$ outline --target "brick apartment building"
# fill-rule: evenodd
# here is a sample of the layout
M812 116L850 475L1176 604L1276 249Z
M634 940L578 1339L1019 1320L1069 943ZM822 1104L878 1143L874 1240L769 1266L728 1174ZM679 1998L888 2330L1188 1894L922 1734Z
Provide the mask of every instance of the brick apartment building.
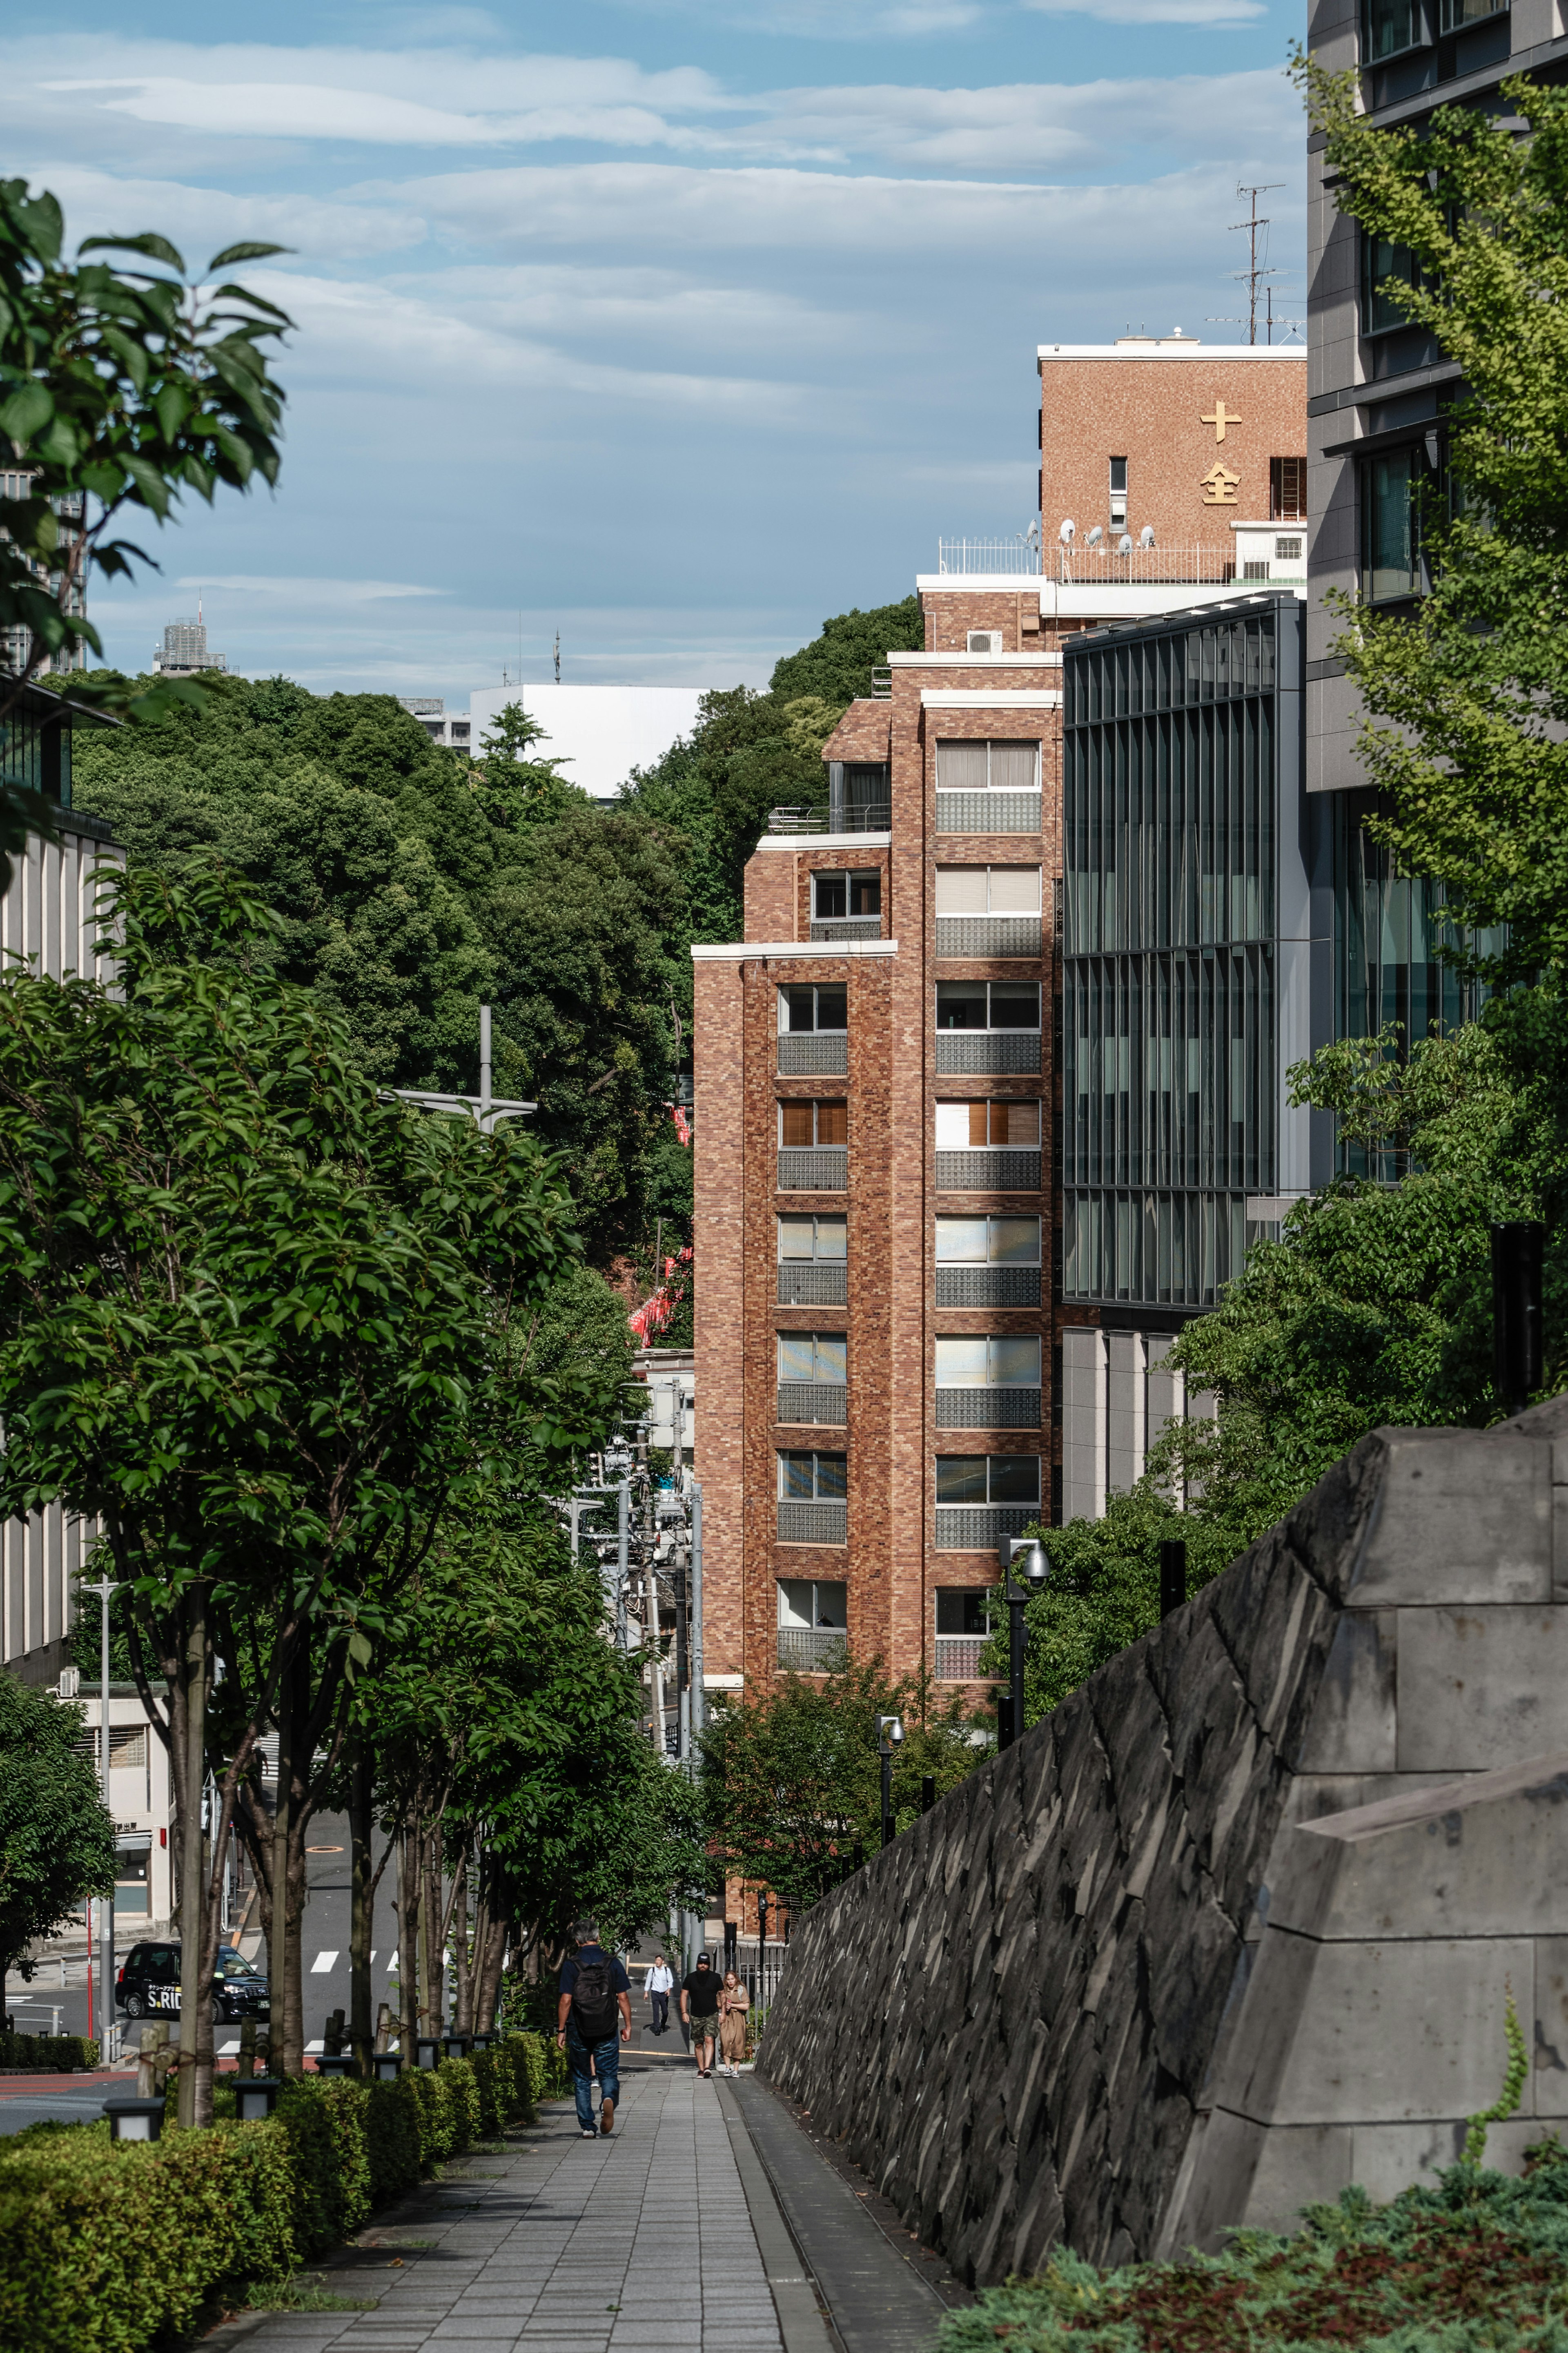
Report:
M1059 1510L1059 1220L1053 1205L1062 793L1063 647L1074 631L1237 597L1238 581L1304 582L1305 364L1300 351L1208 347L1179 337L1040 350L1042 544L943 543L940 571L919 578L926 649L890 655L874 696L854 703L827 744L820 806L778 813L746 869L744 941L695 948L698 1472L704 1495L704 1650L710 1690L829 1666L842 1648L963 1684L975 1681L999 1539Z

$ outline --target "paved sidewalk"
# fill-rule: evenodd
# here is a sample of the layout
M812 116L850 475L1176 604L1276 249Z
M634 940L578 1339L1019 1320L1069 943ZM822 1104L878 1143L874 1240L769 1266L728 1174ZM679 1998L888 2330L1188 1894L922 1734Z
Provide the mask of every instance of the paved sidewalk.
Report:
M219 2328L208 2341L287 2353L786 2353L772 2294L714 2082L700 2082L689 2068L626 2072L613 2139L584 2140L570 2105L551 2106L523 2137L495 2154L478 2152L454 2162L438 2189L362 2236L387 2243L326 2270L331 2291L382 2299L374 2312L278 2314ZM438 2241L398 2272L384 2269L402 2237Z

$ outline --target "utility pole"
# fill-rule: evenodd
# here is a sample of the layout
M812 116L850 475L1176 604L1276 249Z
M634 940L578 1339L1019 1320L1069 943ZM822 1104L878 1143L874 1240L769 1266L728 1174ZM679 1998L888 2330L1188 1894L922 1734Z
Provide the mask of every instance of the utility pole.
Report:
M1249 235L1249 265L1247 270L1232 274L1248 285L1248 343L1255 345L1257 339L1257 300L1259 280L1275 274L1258 261L1258 233L1269 227L1269 216L1259 216L1257 211L1258 195L1280 187L1286 184L1238 184L1237 194L1250 198L1250 215L1248 220L1230 225L1232 231L1247 230Z
M100 1600L100 1750L102 1799L105 1810L110 1811L110 1734L109 1692L110 1672L110 1601L120 1583L106 1577L96 1584L83 1584L81 1590L97 1594ZM112 1894L106 1899L99 1899L100 1935L98 1958L100 1967L100 2054L107 2063L119 2056L114 2045L115 2013L114 2005L114 1905Z

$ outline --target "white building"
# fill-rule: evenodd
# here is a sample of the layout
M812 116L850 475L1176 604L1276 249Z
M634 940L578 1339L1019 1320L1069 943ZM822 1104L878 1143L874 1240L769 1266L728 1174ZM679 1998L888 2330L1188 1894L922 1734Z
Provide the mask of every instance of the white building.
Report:
M563 760L564 778L597 798L611 798L636 768L650 766L696 724L703 688L564 684L548 682L473 690L469 697L472 742L476 752L508 704L518 703L547 731L538 754Z

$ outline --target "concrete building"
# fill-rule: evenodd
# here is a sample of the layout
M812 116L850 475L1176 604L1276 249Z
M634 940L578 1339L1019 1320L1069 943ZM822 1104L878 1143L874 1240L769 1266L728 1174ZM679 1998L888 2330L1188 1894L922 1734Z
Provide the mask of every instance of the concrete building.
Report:
M747 868L744 940L695 949L697 1365L704 1402L697 1449L705 1522L705 1663L711 1682L827 1667L844 1648L962 1683L975 1679L998 1541L1053 1508L1059 1471L1055 1359L1059 1253L1053 1212L1065 649L1096 623L1236 600L1239 533L1292 543L1239 562L1300 568L1299 507L1305 383L1301 354L1139 341L1090 350L1047 347L1039 354L1046 569L1037 543L944 543L938 573L919 578L927 646L890 656L876 694L853 704L826 744L821 804L778 813ZM1272 480L1298 513L1268 515Z
M398 696L397 700L403 708L416 718L433 744L442 747L465 752L470 749L471 713L447 712L444 697ZM478 748L476 740L471 748Z
M209 671L227 672L226 656L209 651L205 623L199 605L197 617L176 619L164 627L161 645L154 648L152 664L153 674L167 678L192 678Z
M67 587L67 567L51 570L34 561L29 565L35 578L72 617L85 617L87 609L85 588L81 583ZM60 550L67 554L80 545L84 502L80 492L59 497L51 501L61 526ZM30 631L21 628L0 631L0 670L18 674L26 669L31 649ZM0 463L0 501L25 500L33 495L34 471L12 461ZM42 657L34 675L38 678L63 674L88 667L89 650L85 646ZM10 444L5 444L5 456L10 459Z
M612 798L637 766L649 766L696 723L703 688L530 682L471 691L469 716L475 752L507 704L517 702L546 729L539 754L563 760L564 778L597 798Z

